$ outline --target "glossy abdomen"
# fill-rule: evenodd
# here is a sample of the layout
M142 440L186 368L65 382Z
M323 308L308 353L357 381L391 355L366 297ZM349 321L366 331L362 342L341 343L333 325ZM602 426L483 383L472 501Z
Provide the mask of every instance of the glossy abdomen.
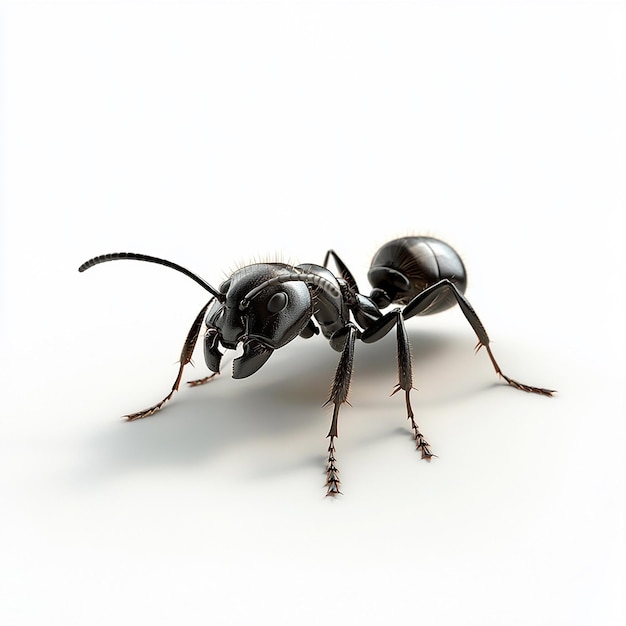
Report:
M453 248L443 241L430 237L416 237L399 238L383 245L374 255L368 275L369 280L374 288L384 291L389 301L399 304L406 305L413 298L427 288L444 279L450 280L463 294L467 284L467 275L461 258ZM440 290L419 315L425 315L440 312L454 306L456 300L449 290Z

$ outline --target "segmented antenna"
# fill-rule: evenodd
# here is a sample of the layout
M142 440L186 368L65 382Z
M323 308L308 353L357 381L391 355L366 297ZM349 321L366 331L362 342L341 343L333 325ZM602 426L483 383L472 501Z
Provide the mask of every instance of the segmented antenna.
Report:
M226 297L200 277L183 267L170 261L144 254L128 252L117 252L101 255L93 258L87 261L80 266L78 271L83 272L91 267L105 262L119 260L133 260L149 262L165 266L175 270L189 277L210 293L222 303Z

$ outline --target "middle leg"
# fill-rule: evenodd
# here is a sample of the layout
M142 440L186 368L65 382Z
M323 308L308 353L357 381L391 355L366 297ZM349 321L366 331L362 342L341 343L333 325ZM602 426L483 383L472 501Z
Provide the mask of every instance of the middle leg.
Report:
M391 395L404 390L407 415L410 422L417 448L421 453L423 459L429 460L435 456L432 452L429 444L420 431L415 421L410 399L410 393L413 388L410 346L401 310L397 308L387 313L371 325L362 335L361 339L366 343L372 343L384 337L396 325L398 369L398 383Z
M392 393L392 395L401 390L405 392L405 398L407 413L407 417L410 421L414 439L416 443L416 449L421 452L422 458L430 461L434 455L431 450L429 444L420 431L415 421L410 399L410 393L413 388L412 381L412 368L410 350L410 346L402 314L398 310L396 323L397 345L398 369L399 382Z

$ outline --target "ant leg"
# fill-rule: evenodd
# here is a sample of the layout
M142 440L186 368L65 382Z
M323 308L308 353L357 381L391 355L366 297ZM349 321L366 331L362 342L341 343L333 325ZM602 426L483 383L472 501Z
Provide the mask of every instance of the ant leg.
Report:
M414 415L410 401L410 393L413 388L412 383L412 368L410 351L410 347L403 317L398 310L396 327L397 339L398 369L399 381L392 395L401 390L405 391L405 397L407 412L407 417L410 421L417 450L421 451L422 459L430 460L434 455L430 449L430 445L422 435L414 419Z
M326 468L327 480L326 478L327 496L335 496L342 493L339 488L340 480L338 476L339 471L336 465L335 450L335 439L338 435L338 416L340 408L343 403L348 403L347 399L351 378L354 354L354 348L356 336L356 327L350 324L338 332L346 335L342 353L335 374L329 398L325 404L325 406L331 403L334 405L333 414L330 429L327 436L330 440L328 448L328 456Z
M492 364L497 374L501 377L510 385L517 389L546 396L552 396L556 391L527 385L510 378L503 373L491 350L489 337L482 323L470 303L452 282L448 279L444 279L429 287L412 299L403 310L403 319L409 319L423 311L432 301L437 294L444 289L449 290L456 299L464 315L478 337L478 342L476 346L476 352L485 347Z
M327 268L329 260L331 256L341 276L352 290L358 294L359 290L356 281L347 266L337 254L331 249L327 251L324 259L323 266Z
M211 375L198 379L187 381L187 383L190 387L194 387L203 385L213 380L220 372L213 372Z
M169 394L158 403L142 411L124 416L128 421L132 421L150 416L160 410L168 400L170 400L174 393L178 390L184 368L190 361L201 329L205 314L212 301L211 299L201 310L194 321L188 333L181 352L179 370L176 378Z
M405 398L407 417L410 421L417 450L421 451L422 458L428 460L435 456L430 449L430 445L421 433L415 421L410 399L410 393L413 388L412 379L412 367L409 342L401 310L397 308L383 316L363 332L361 339L366 343L373 343L383 337L396 325L398 369L398 382L392 394L393 395L401 390L405 392Z

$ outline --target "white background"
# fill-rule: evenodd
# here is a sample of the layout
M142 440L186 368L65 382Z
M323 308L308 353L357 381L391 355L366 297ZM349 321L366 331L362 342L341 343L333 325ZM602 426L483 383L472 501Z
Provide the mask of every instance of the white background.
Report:
M614 625L624 623L624 274L625 6L619 2L517 2L452 2L8 3L2 10L2 272L0 617L5 624L314 624ZM521 393L498 382L485 354L473 355L474 335L458 310L409 323L418 391L413 400L419 424L439 457L428 465L413 449L400 396L388 397L396 381L393 337L372 346L358 345L351 402L341 413L338 452L344 497L324 498L323 471L329 408L322 408L338 356L322 339L293 341L250 380L225 377L200 389L183 389L161 414L133 424L119 419L165 396L176 373L176 359L190 323L208 296L193 282L165 268L125 261L77 273L79 263L99 253L128 250L167 257L216 284L241 263L260 258L320 262L330 246L343 256L367 293L366 273L372 254L386 240L408 233L439 235L461 251L471 277L467 295L485 323L504 372L523 381L560 390L553 400ZM205 375L200 349L185 379Z

